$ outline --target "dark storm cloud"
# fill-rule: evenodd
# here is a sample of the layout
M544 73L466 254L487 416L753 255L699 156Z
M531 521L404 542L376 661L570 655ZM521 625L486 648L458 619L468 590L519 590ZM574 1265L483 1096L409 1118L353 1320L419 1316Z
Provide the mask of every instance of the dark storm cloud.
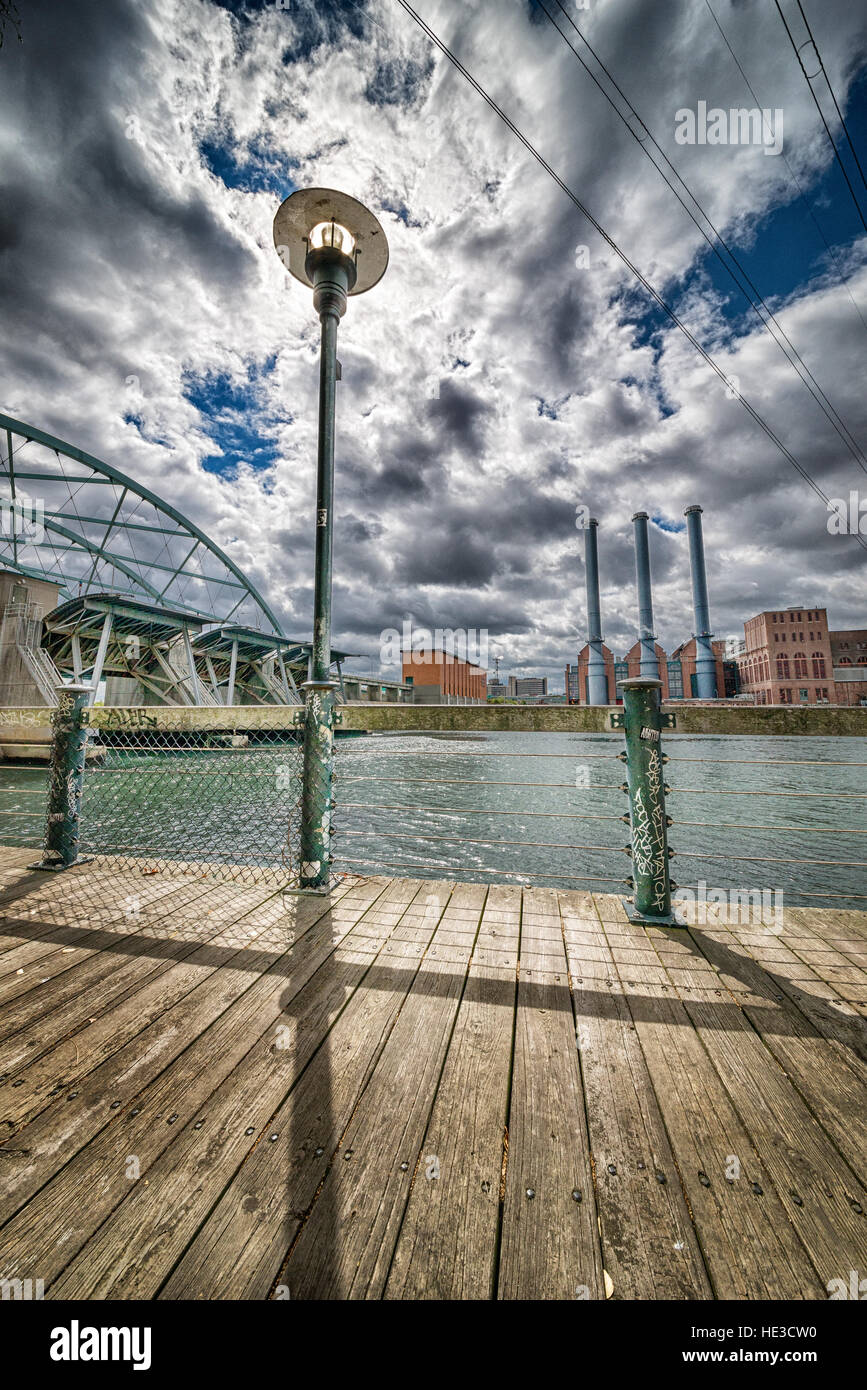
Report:
M443 442L456 448L479 449L483 447L484 423L492 409L490 403L471 389L460 385L452 379L447 378L439 382L439 396L430 400L427 412L443 431Z
M464 527L455 530L435 528L419 537L396 570L396 578L403 583L412 582L423 586L434 585L461 587L473 587L487 585L494 576L496 568L492 551L476 528Z

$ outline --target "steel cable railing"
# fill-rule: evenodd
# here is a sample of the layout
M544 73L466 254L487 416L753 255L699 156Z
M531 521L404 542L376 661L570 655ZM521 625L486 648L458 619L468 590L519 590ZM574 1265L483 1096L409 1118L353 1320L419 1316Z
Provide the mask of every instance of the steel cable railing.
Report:
M857 770L867 765L861 759L796 757L699 756L685 735L662 743L667 717L650 704L641 739L623 746L618 734L554 735L483 733L485 747L476 746L478 735L442 732L395 735L341 740L337 759L339 796L332 819L331 865L335 873L384 872L491 882L544 882L561 887L636 888L636 868L646 864L652 826L672 827L676 843L653 850L659 875L664 860L666 890L688 895L708 887L699 876L705 864L719 891L783 893L791 900L861 903L867 862L857 857L863 843ZM79 849L139 872L204 873L247 880L266 872L288 887L299 879L301 740L289 709L281 727L235 729L236 712L208 711L210 727L187 732L162 728L163 711L148 711L147 728L102 729L90 738ZM41 787L10 786L0 812L0 839L25 844L27 821L38 822ZM658 777L653 799L636 810L635 788L648 773L638 766L655 731ZM767 813L744 823L724 817L722 800L740 797L764 797ZM670 812L683 796L705 798L699 816L681 820ZM690 867L690 885L681 888L669 878L668 863L679 858ZM663 778L681 764L698 770L687 786L669 786ZM598 762L626 762L627 781L608 780ZM629 831L605 844L604 822L623 824ZM580 822L600 826L587 843L573 838ZM775 802L801 804L775 825ZM766 883L769 866L779 866L781 882ZM828 835L835 835L834 858L823 856ZM566 762L577 768L574 782L561 777ZM745 772L746 768L762 769L762 785ZM816 769L833 769L833 785Z

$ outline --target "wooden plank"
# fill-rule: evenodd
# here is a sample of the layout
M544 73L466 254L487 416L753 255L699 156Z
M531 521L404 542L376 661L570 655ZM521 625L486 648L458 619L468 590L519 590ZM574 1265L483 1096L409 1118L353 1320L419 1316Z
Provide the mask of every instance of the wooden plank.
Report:
M693 927L689 933L697 948L718 973L718 982L734 996L737 1004L797 1088L807 1104L856 1173L860 1170L867 1152L867 1066L845 1043L846 1032L852 1024L863 1030L864 1022L856 1017L830 1018L828 1008L820 1009L810 995L805 999L786 978L786 963L776 960L774 970L765 969L748 954L724 925L716 921L711 926ZM840 1008L849 1007L841 1000Z
M418 892L404 907L398 923L382 922L380 939L371 938L373 964L328 1036L273 1118L274 1143L261 1144L247 1156L160 1293L160 1298L266 1298L278 1275L293 1239L324 1182L327 1186L341 1137L387 1041L431 936L452 892L452 885L431 881L417 885ZM424 928L426 940L420 942L397 938L396 930L411 921Z
M158 903L177 890L176 886L164 884L148 886L139 899L137 911L121 905L114 914L110 907L100 910L97 922L91 910L71 909L65 902L59 912L55 903L41 914L42 920L34 920L34 914L17 918L0 918L0 925L9 933L3 940L18 943L3 954L0 972L0 1004L24 994L36 985L67 971L104 942L107 927L122 925L133 934L142 919L158 915Z
M867 1263L867 1192L802 1099L797 1090L728 992L707 985L708 966L687 935L670 931L653 937L660 956L675 962L686 979L676 987L691 1020L783 1202L787 1217L806 1248L824 1289L831 1280Z
M221 935L229 932L225 948L216 941L202 946L200 929L197 938L195 915L192 920L193 934L197 941L196 949L182 960L158 972L107 1012L89 1017L87 1024L33 1061L22 1063L15 1075L0 1083L0 1139L6 1139L37 1113L51 1097L92 1071L187 994L199 983L233 955L231 919L237 914L226 906L229 925L222 928ZM245 893L241 900L241 907L249 906L249 896ZM179 920L180 931L186 930L184 920ZM251 925L252 934L259 929Z
M229 1081L253 1051L273 1054L286 999L311 978L334 948L327 902L321 900L315 905L326 910L317 926L275 960L272 951L256 952L247 964L267 966L270 974L256 977L224 1013L150 1084L133 1095L110 1126L103 1119L102 1132L76 1155L4 1229L4 1257L8 1267L23 1268L27 1260L37 1258L47 1271L47 1284L61 1272L99 1226L139 1183L158 1222L164 1195L154 1178L154 1194L147 1193L151 1180L147 1171L174 1139L176 1121L194 1117L223 1082ZM218 982L232 977L252 979L248 967L242 972L225 968L215 975ZM189 1126L209 1151L214 1142L203 1121L200 1135ZM138 1177L128 1175L128 1160L133 1155L141 1167ZM75 1196L84 1187L92 1194L83 1208ZM366 910L364 899L356 904L356 912ZM280 923L275 933L285 937L285 926ZM257 1142L245 1135L245 1146ZM215 1122L210 1106L204 1112Z
M436 934L421 962L399 1015L341 1139L331 1170L294 1243L280 1279L294 1298L378 1298L382 1294L434 1100L443 1062L464 986L471 948L438 943ZM443 916L443 925L466 931L481 920L487 885L457 885Z
M0 1025L4 1070L12 1070L4 1048L13 1049L12 1034L30 1061L54 1045L55 1041L75 1030L83 1018L95 1015L154 973L195 950L196 940L177 940L177 926L187 906L194 904L196 924L202 923L196 934L199 944L216 935L225 917L239 916L259 903L262 896L233 898L228 905L219 892L200 891L192 901L188 889L185 894L163 896L146 906L137 905L133 920L104 914L100 928L75 934L85 945L61 948L56 958L55 974L41 979L32 972L28 990L5 1004ZM40 972L50 967L43 956L38 963Z
M836 939L849 940L853 934L859 938L867 934L867 915L833 910L785 908L787 942L799 958L812 969L827 987L827 991L820 996L833 1000L840 998L854 1005L863 1005L867 999L867 978L863 969L853 962L846 953L837 948Z
M237 952L243 969L232 969L233 957L163 1015L24 1127L0 1152L5 1181L0 1196L0 1221L7 1219L108 1124L120 1122L132 1107L153 1115L195 1083L204 1070L215 1088L234 1064L229 1061L238 1045L245 1051L250 1037L275 1024L290 978L293 990L301 987L386 886L385 880L371 880L360 890L339 889L328 899L272 900L254 915L264 928L252 953L245 945ZM169 1089L167 1096L153 1084L158 1077ZM260 965L265 973L258 979L254 972Z
M521 913L521 889L493 885L489 890L459 1012L430 1121L412 1179L410 1196L383 1296L390 1299L489 1299L495 1297L499 1193L507 1117L516 989L516 965ZM435 939L440 946L447 943L448 931L439 930ZM494 960L500 951L503 964L481 962L480 955Z
M187 961L194 964L204 961L197 953L208 943L220 940L227 926L260 904L263 894L259 891L234 895L229 901L204 893L195 901L195 911L189 916L178 910L166 921L143 919L135 933L111 935L112 950L93 953L75 968L75 979L81 986L61 1005L50 1011L42 996L51 1001L51 983L31 992L10 1014L23 1025L0 1043L0 1075L6 1088L18 1086L21 1069L30 1069L39 1058L50 1054L62 1040L72 1038L112 1011ZM5 1119L9 1119L9 1099L4 1097Z
M665 1184L680 1181L693 1218L714 1294L721 1299L794 1299L827 1297L816 1271L791 1226L784 1207L763 1163L755 1154L751 1140L659 959L655 964L634 964L659 929L631 925L620 902L593 894L604 920L606 939L641 1046L672 1149L676 1171L659 1170ZM741 1177L729 1182L727 1175L733 1172L735 1159ZM762 1197L753 1191L753 1182L762 1188Z
M680 1184L676 1181L658 1183L655 1173L675 1174L674 1158L623 986L619 982L610 950L590 893L561 892L559 896L595 1177L596 1200L600 1218L604 1266L612 1281L614 1299L704 1299L713 1297L701 1253ZM623 965L655 963L652 945L634 942L636 949L625 948L620 952Z
M246 1156L259 1145L271 1146L282 1101L314 1056L328 1060L333 1047L336 1073L331 1087L320 1088L317 1099L320 1110L339 1092L348 1117L380 1039L380 1030L363 1026L367 1004L384 1016L399 1009L404 984L391 997L385 992L356 988L406 907L406 895L418 892L419 882L401 881L386 889L378 910L392 900L395 911L382 927L379 939L352 938L336 952L333 964L325 961L301 992L284 1001L281 1023L292 1033L288 1046L278 1046L279 1035L274 1027L253 1042L245 1056L215 1092L175 1095L174 1108L189 1117L185 1127L152 1163L145 1147L140 1180L95 1234L50 1288L52 1297L154 1297ZM120 1148L96 1155L95 1185L112 1184L117 1201L123 1196L117 1170ZM340 1042L321 1045L336 1020ZM149 1187L159 1188L159 1204L154 1203ZM399 943L407 953L416 949L407 943Z
M520 972L517 1003L514 1065L510 1112L498 1290L501 1299L601 1299L605 1293L589 1143L577 1054L567 965L556 891L544 889L523 890Z

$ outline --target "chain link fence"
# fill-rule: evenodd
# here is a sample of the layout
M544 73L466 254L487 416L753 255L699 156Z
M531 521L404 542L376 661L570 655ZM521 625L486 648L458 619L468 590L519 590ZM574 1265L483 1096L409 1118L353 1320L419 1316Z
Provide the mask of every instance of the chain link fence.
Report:
M295 890L300 883L303 730L291 723L293 713L287 709L287 727L243 730L213 729L177 730L138 728L129 731L101 728L90 731L82 803L80 853L135 872L198 876L244 883L271 882Z

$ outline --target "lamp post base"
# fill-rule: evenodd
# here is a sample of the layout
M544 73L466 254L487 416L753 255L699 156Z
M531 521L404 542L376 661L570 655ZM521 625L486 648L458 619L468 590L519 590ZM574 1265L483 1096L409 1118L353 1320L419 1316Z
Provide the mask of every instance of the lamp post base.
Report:
M689 925L688 921L673 908L668 914L660 915L648 914L640 912L631 900L625 898L620 899L630 921L637 924L685 927Z
M83 865L91 864L93 861L92 857L86 856L82 856L70 863L43 861L32 864L26 866L28 870L34 871L61 872Z

